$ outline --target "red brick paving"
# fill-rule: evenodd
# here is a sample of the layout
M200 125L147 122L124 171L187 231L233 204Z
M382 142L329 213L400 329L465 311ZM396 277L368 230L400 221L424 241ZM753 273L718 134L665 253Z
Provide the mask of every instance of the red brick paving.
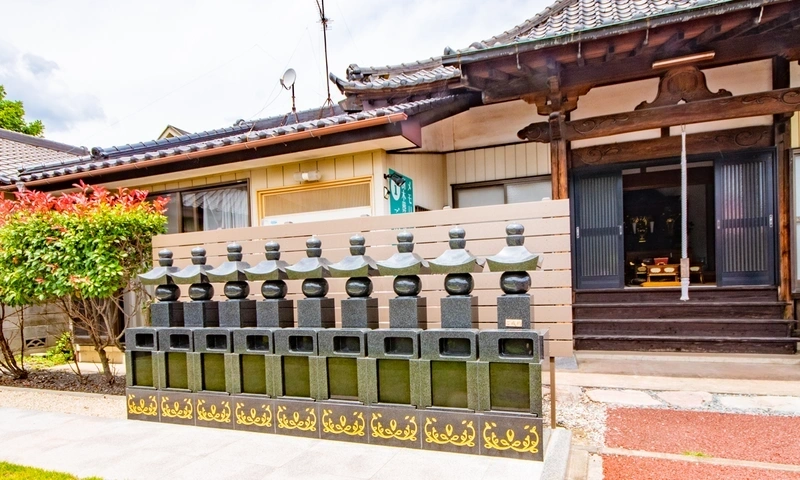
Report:
M669 480L673 479L692 480L800 480L800 473L742 467L723 466L649 458L609 455L603 455L603 471L605 480Z
M791 417L639 408L609 408L605 444L610 447L678 454L698 452L717 458L737 459L773 463L800 465L800 417ZM756 478L800 478L800 473L793 476L751 477ZM667 476L644 477L606 477L609 478L674 478ZM727 476L718 478L751 478L749 477ZM612 460L612 465L620 462Z

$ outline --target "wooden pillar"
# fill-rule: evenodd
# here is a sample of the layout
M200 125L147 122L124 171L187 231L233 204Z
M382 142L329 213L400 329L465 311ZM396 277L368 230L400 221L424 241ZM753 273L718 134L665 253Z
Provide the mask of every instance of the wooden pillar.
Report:
M564 112L552 112L549 117L550 143L551 167L552 197L555 200L568 198L567 143L563 135L566 118Z
M784 318L793 318L794 314L791 286L791 262L796 260L791 257L791 224L790 211L791 187L792 183L790 179L791 175L789 152L791 144L791 134L789 126L790 117L780 114L774 116L774 120L777 172L778 221L776 226L778 227L779 283L779 300L790 302L784 313ZM782 57L773 57L773 89L788 88L790 83L789 70L789 61Z

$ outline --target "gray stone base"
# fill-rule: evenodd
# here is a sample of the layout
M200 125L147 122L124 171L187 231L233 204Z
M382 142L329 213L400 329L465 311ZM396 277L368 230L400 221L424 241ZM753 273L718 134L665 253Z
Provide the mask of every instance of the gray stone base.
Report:
M341 301L342 328L363 328L376 329L379 327L378 304L378 299L368 297L366 298L348 298Z
M220 327L219 316L219 309L218 302L214 301L192 301L184 303L184 326L189 327Z
M531 299L529 294L522 294L520 295L504 295L497 297L498 321L498 328L503 329L510 328L531 329Z
M441 327L446 329L449 328L467 328L465 329L477 328L479 320L478 311L478 298L470 295L466 296L449 296L441 298Z
M256 300L243 299L245 300L230 300L219 302L219 327L243 328L256 326Z
M320 298L305 298L297 301L297 306L298 328L335 328L335 303L333 299L325 297Z
M390 328L419 328L423 329L427 328L427 302L425 297L396 297L389 300L389 312L390 310L389 325Z
M151 316L151 327L180 327L184 326L184 307L183 302L179 302L158 302L151 304L150 308Z
M293 302L290 300L282 300L267 299L256 302L256 326L262 328L290 328L294 327L294 315Z

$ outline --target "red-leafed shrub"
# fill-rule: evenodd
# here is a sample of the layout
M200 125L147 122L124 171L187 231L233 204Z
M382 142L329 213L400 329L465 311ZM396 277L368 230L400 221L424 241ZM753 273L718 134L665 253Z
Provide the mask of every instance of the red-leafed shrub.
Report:
M35 191L17 192L15 200L0 200L0 303L14 307L49 302L59 305L77 328L86 331L99 355L108 379L113 378L108 368L105 348L113 345L122 348L115 325L122 314L121 298L129 292L142 293L135 276L148 268L152 236L164 232L167 219L163 215L166 199L149 202L145 191L121 189L114 193L102 187L90 186L80 182L75 192L56 195Z

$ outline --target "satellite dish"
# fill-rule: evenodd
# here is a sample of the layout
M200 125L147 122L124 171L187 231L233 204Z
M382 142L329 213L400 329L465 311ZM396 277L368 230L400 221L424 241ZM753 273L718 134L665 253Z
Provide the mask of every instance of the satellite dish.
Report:
M293 87L296 80L296 73L294 69L290 68L283 74L280 80L281 85L287 90Z

